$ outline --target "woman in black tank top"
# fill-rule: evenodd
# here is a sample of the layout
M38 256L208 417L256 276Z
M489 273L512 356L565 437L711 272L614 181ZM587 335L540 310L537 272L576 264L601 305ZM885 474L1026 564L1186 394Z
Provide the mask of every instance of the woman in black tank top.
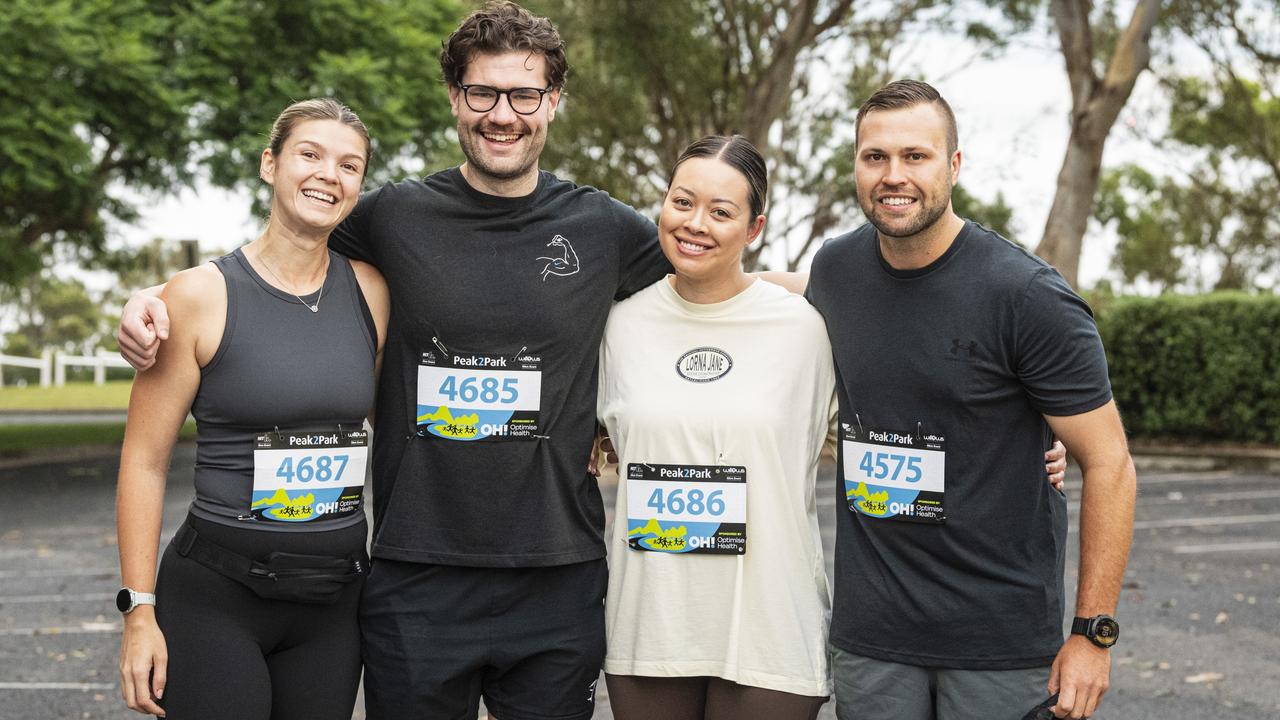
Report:
M372 405L374 372L382 348L389 309L386 285L375 268L327 251L327 235L356 207L369 153L368 131L351 110L330 98L294 103L276 119L259 174L273 189L271 218L259 238L223 258L175 275L160 296L174 322L152 369L139 373L133 385L119 475L117 513L123 587L116 603L125 614L120 669L125 704L140 712L178 718L350 718L360 671L357 603L368 562L362 492L370 438L362 423ZM189 411L197 420L196 499L156 571L166 476L172 447Z

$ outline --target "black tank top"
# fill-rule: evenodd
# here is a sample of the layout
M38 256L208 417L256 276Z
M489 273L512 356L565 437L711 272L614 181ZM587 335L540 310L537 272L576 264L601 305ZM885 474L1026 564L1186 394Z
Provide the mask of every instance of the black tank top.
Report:
M362 423L373 401L376 328L347 258L331 251L329 269L321 290L302 299L266 283L238 249L213 261L225 278L227 290L226 323L219 346L210 362L201 370L201 382L191 409L197 423L194 515L215 522L242 527L288 531L335 529L363 521L362 496L370 442ZM307 306L318 302L316 313Z

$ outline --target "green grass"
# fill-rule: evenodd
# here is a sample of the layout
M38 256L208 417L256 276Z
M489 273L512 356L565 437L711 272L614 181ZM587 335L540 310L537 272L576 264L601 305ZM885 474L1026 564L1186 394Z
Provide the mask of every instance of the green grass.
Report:
M94 445L120 445L124 436L124 423L92 423L86 424L21 425L0 425L0 457L18 457L36 451ZM188 421L181 430L179 437L183 440L195 439L195 421Z
M29 411L52 410L64 411L83 410L123 410L127 408L132 380L109 381L100 387L90 382L68 383L61 388L55 387L42 388L37 386L17 387L7 386L0 388L0 411Z

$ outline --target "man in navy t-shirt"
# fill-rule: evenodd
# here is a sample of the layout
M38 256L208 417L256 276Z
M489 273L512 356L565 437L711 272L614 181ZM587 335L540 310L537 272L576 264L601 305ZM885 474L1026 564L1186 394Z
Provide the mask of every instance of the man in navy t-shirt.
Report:
M918 81L895 81L864 103L857 117L856 179L859 202L870 223L825 245L815 258L807 294L826 319L836 362L840 408L838 493L844 498L838 519L832 635L838 715L844 720L1017 719L1051 692L1060 692L1055 712L1075 718L1092 715L1108 685L1111 647L1119 630L1114 616L1131 538L1136 479L1107 375L1105 356L1090 310L1052 267L996 234L953 213L950 195L961 165L953 114L934 88ZM1072 635L1063 643L1063 576L1067 530L1066 498L1043 481L1043 452L1057 435L1072 450L1083 472L1080 566Z

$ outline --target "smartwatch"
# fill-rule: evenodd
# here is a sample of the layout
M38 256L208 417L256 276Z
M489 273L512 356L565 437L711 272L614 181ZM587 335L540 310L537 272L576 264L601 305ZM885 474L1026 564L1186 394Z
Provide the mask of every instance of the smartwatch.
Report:
M134 610L138 605L149 605L154 606L156 603L156 597L154 593L144 593L135 591L126 587L119 590L116 596L116 607L122 613L127 614Z
M1089 618L1074 617L1070 633L1086 636L1095 646L1105 649L1110 649L1117 642L1120 630L1118 622L1112 617L1107 615L1100 615Z

